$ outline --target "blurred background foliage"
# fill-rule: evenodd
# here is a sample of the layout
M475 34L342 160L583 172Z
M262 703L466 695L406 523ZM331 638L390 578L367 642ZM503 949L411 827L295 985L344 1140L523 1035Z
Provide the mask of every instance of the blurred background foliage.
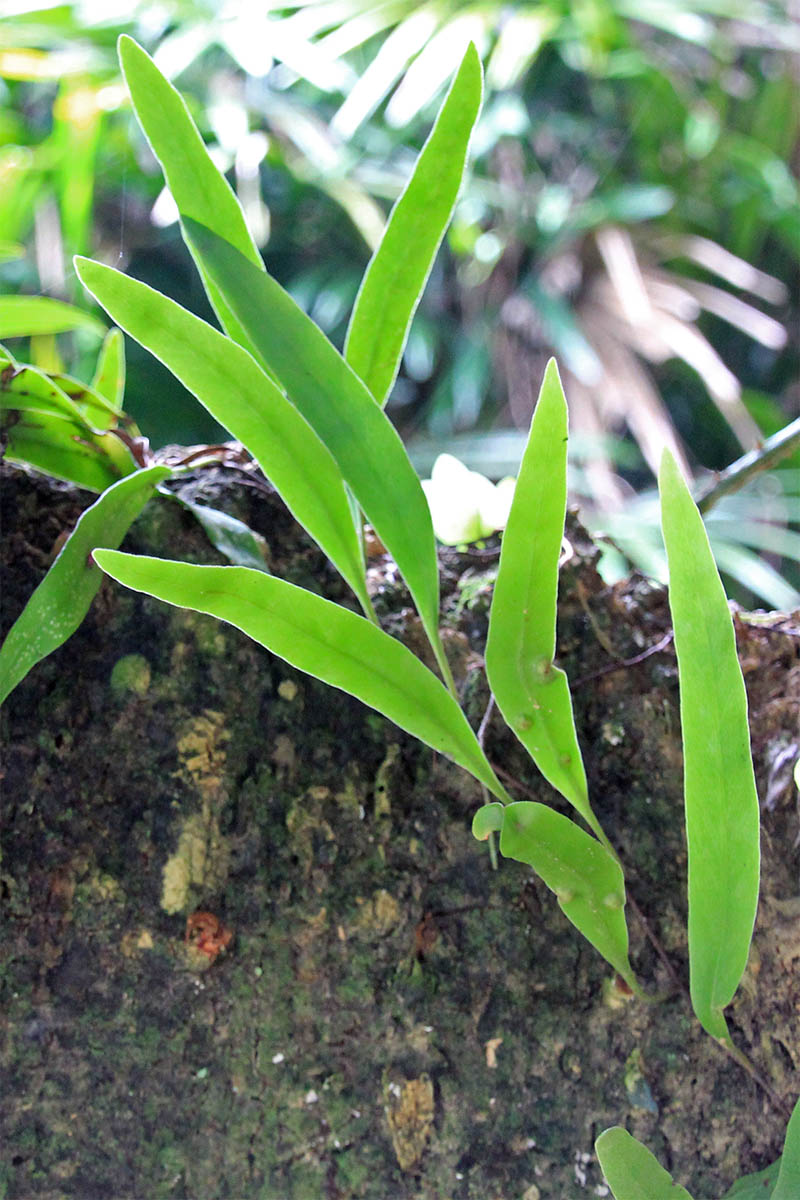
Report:
M800 4L795 0L546 0L538 2L312 0L288 5L248 0L88 0L54 6L6 0L0 20L0 287L4 293L44 294L87 306L70 265L73 253L90 253L131 272L208 318L211 313L178 232L172 200L127 104L114 53L119 32L135 36L179 87L220 165L229 173L270 269L339 346L361 275L468 39L476 41L487 71L484 111L473 141L471 170L412 331L389 409L423 475L445 448L491 478L515 473L546 358L554 352L562 368L573 424L573 490L592 529L610 536L603 567L610 578L634 563L653 574L664 574L652 473L666 444L700 485L800 412L798 289L800 242ZM742 598L787 608L800 602L800 454L713 508L708 520L718 560ZM154 443L215 441L222 432L150 357L130 343L126 407ZM86 329L9 345L39 364L90 377L98 342Z

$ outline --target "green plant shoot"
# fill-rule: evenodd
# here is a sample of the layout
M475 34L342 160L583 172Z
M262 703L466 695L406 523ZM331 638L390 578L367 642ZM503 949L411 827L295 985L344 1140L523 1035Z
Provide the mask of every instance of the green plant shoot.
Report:
M74 261L79 278L117 324L148 348L254 456L295 516L327 554L354 591L366 613L371 614L371 604L366 589L360 545L342 480L334 459L301 413L291 404L244 348L160 293L114 269L80 257Z
M163 75L148 54L130 37L122 35L117 42L121 67L138 121L162 169L169 189L182 216L189 216L207 226L236 247L257 269L264 270L261 258L236 197L222 174L213 163L181 95ZM212 305L224 328L234 340L251 349L249 341L208 275L202 256L188 238L187 244L192 253Z
M95 560L109 574L123 584L174 605L213 615L231 624L292 665L360 699L439 752L466 768L497 797L507 801L508 795L499 783L460 707L435 675L405 646L361 616L276 577L241 567L209 567L163 560L102 549L95 552Z
M474 45L470 44L408 183L391 212L380 243L365 272L350 319L344 350L345 358L381 406L385 404L395 380L412 319L452 214L464 171L470 135L480 109L482 96L482 72L480 59Z
M550 784L565 796L608 848L608 842L589 804L587 783L574 723L570 693L565 673L554 665L558 576L567 500L567 407L555 360L549 361L542 384L505 529L491 612L485 659L488 678L500 712Z
M722 1010L732 999L745 968L755 919L759 884L759 809L751 756L745 687L737 656L735 634L723 586L716 568L702 520L672 456L665 450L659 477L663 531L669 565L669 594L679 671L681 721L684 758L684 787L688 858L688 931L691 1000L698 1019L710 1034L733 1046Z
M102 581L102 573L91 557L92 549L101 541L110 546L118 546L158 485L172 473L168 467L155 466L132 474L109 487L97 501L82 514L54 563L8 634L0 650L0 704L34 665L64 643L80 625Z
M93 390L107 399L116 409L121 410L125 390L126 370L124 339L121 329L111 328L105 337L98 358L92 384Z
M690 1193L680 1185L675 1183L670 1175L647 1148L624 1129L618 1126L606 1130L596 1139L595 1148L602 1170L616 1200L692 1200Z
M786 1135L777 1183L770 1200L795 1200L800 1194L800 1099L795 1105L787 1127Z
M439 588L438 569L430 510L419 480L395 428L365 386L323 333L274 279L253 267L235 248L187 217L183 222L191 239L200 249L214 283L275 377L330 451L355 498L399 568L411 592L443 676L452 691L452 679L438 631Z
M479 810L473 821L473 834L483 841L494 830L500 829L500 850L503 855L530 865L556 895L560 907L566 916L638 995L642 993L628 959L628 937L624 914L625 896L623 873L618 861L603 845L568 818L545 805L529 802L516 802L506 806L490 804Z

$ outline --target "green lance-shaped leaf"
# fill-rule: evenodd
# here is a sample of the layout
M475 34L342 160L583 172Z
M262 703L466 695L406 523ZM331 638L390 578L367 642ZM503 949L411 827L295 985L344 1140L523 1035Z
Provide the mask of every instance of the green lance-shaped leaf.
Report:
M117 410L121 409L125 389L126 369L124 339L121 329L112 328L106 335L99 354L92 384L94 391L106 399Z
M351 316L345 346L345 358L368 387L378 404L385 404L396 377L412 319L452 213L464 171L470 135L480 109L482 90L481 62L474 45L470 44L428 139L418 159L409 182L391 212L383 237L367 268Z
M638 995L642 993L628 960L628 934L624 915L625 895L623 874L617 859L594 838L571 820L546 805L530 802L515 802L504 808L499 850L503 856L529 864L556 895L559 905L566 916ZM479 810L473 823L473 831L484 838L497 824L497 807L490 804L491 813Z
M53 334L85 328L101 338L106 332L105 326L94 316L72 305L47 297L20 296L0 296L0 339L15 337L27 337L45 334Z
M335 564L369 613L371 607L365 584L360 545L337 464L307 421L275 386L245 349L171 300L142 283L89 259L75 258L77 275L117 324L153 353L253 455L296 517Z
M2 703L33 666L64 643L80 625L102 580L102 573L92 560L91 551L101 541L108 545L118 546L160 482L170 475L170 468L158 466L136 472L117 482L83 513L44 579L36 589L19 617L10 630L0 650L0 703Z
M606 1130L596 1139L595 1148L602 1170L616 1200L692 1200L690 1193L680 1185L675 1183L669 1173L646 1147L621 1127L617 1126Z
M772 1194L777 1181L781 1163L779 1159L764 1170L741 1177L724 1196L721 1200L771 1200ZM795 1194L791 1194L793 1199Z
M261 258L248 228L238 200L222 174L212 161L199 132L180 94L162 74L148 54L130 37L123 35L118 40L119 59L137 118L154 154L161 165L168 186L182 216L192 217L232 244L257 268L262 269ZM187 240L210 300L223 326L234 340L250 348L248 340L217 288L209 278L205 264L195 245Z
M759 882L759 809L750 749L746 693L736 651L736 640L727 601L701 518L672 456L665 450L659 477L662 523L669 567L669 596L678 662L684 765L684 790L688 856L688 930L691 999L697 1017L710 1035L731 1042L722 1009L732 1000L746 965L757 906Z
M536 406L503 538L498 575L495 585L485 658L490 686L503 717L530 754L545 778L568 799L599 837L606 840L589 803L586 778L577 738L566 674L554 665L558 571L567 501L567 407L556 364L549 361Z
M162 493L167 495L189 511L202 527L212 545L233 564L267 572L267 544L264 538L251 529L247 524L227 513L209 506L194 503L167 489L162 489Z
M800 1193L800 1099L795 1104L793 1112L788 1124L784 1146L777 1183L770 1200L796 1200Z
M295 667L357 697L436 750L467 769L493 793L504 800L509 799L485 757L461 709L434 674L401 643L363 617L278 578L241 567L211 567L162 560L100 549L93 556L107 573L125 585L170 603L217 617L233 625Z
M438 631L439 581L431 514L420 483L396 430L359 378L316 325L273 278L252 266L237 250L188 218L185 223L190 238L200 247L213 278L262 357L294 403L332 453L347 484L407 582L445 679L452 681Z

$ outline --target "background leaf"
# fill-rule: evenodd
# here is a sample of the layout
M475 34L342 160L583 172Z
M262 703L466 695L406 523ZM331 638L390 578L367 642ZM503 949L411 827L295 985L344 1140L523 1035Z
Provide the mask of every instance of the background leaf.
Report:
M0 340L15 337L29 337L44 334L53 334L78 329L88 330L102 338L106 332L106 327L95 317L84 310L58 300L41 296L7 295L0 297Z

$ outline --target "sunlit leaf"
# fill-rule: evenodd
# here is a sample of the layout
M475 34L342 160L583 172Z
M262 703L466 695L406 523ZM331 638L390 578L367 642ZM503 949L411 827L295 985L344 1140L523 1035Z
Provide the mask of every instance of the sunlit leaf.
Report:
M95 560L117 581L171 604L207 613L230 623L292 665L356 697L466 769L502 800L508 798L493 772L460 708L439 680L404 645L361 616L274 576L240 567L214 567L174 562L100 549L95 552Z
M333 458L303 416L275 386L245 349L171 300L140 282L91 260L77 258L76 269L80 279L119 325L159 358L198 399L251 452L297 518L335 564L354 591L367 612L371 608L364 580L361 550L342 481Z
M489 682L501 713L547 780L568 799L599 837L605 837L589 804L587 783L576 732L566 674L554 665L559 560L563 536L567 493L567 408L555 361L551 360L545 373L504 534L499 567L492 604L485 658Z
M158 69L148 54L130 37L122 35L118 43L120 62L136 115L152 149L162 168L169 189L182 216L194 218L232 244L256 267L262 268L261 258L234 192L211 159L194 122L180 94ZM209 278L202 256L190 240L189 245L212 304L224 327L235 340L248 347L248 341L225 301Z
M517 802L505 806L499 848L503 856L529 864L556 895L560 907L567 917L636 993L641 991L628 960L628 936L624 913L625 891L622 870L617 860L593 837L568 818L545 805L531 802ZM495 827L499 815L492 805L488 815L481 809L473 822L473 830L478 829L478 836L484 836Z
M792 1115L788 1123L783 1152L780 1162L780 1166L777 1183L770 1200L795 1200L800 1194L800 1099L795 1104Z
M674 1182L668 1171L662 1167L650 1151L623 1128L617 1126L606 1130L596 1139L595 1148L602 1170L616 1200L692 1200L689 1191Z
M669 598L679 670L681 719L684 759L684 789L688 855L688 927L691 999L697 1017L712 1036L730 1041L723 1010L732 999L747 962L758 897L759 877L759 809L750 748L746 692L737 656L735 635L727 602L701 518L671 454L665 450L659 478L663 530L669 566Z
M365 515L396 562L412 594L445 680L451 678L438 631L439 578L431 518L422 488L396 430L362 382L320 330L273 278L255 268L234 248L189 218L184 221L190 237L199 247L217 285L267 365L286 390L289 397L327 446Z
M408 184L392 210L381 243L367 267L350 320L344 356L381 406L386 402L398 371L410 324L452 214L463 174L470 134L480 108L482 88L481 64L474 46L470 45Z

